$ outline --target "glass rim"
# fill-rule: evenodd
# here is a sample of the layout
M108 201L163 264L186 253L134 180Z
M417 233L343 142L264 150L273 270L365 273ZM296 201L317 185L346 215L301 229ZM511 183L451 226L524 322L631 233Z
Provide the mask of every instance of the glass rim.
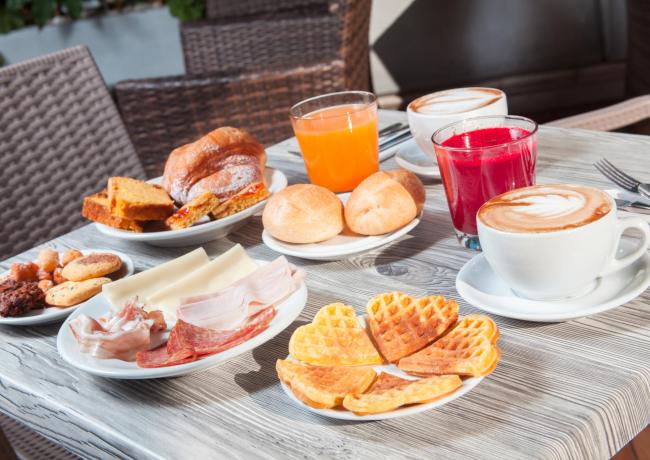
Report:
M526 140L536 134L538 130L538 123L526 117L513 115L484 115L455 121L441 127L434 132L431 137L434 146L449 151L462 151L466 152L470 151L491 149L513 144ZM526 135L518 139L498 144L488 146L472 147L451 147L445 146L435 141L435 136L442 131L451 127L457 124L461 124L470 121L479 120L483 120L485 119L498 119L517 120L531 123L533 125L533 129Z
M328 93L308 98L301 101L295 104L290 108L289 113L290 117L294 119L325 119L341 117L343 115L334 115L322 117L310 117L306 115L301 116L294 114L294 111L298 106L324 98L333 96L346 95L357 95L370 96L372 100L369 102L362 103L362 107L352 110L346 113L355 113L364 110L371 105L376 104L377 96L372 92L357 90L353 90L351 91L344 91Z

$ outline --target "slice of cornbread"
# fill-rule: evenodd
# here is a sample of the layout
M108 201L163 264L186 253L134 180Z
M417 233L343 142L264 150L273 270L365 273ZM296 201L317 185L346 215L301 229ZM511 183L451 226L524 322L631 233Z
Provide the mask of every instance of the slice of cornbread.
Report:
M143 232L143 228L141 224L131 219L123 218L111 215L108 196L106 190L102 190L101 192L85 197L83 203L82 214L85 218L112 227L135 232Z
M211 192L206 192L198 196L182 207L171 216L165 220L165 224L168 228L173 230L186 228L191 226L218 207L220 203L219 198Z
M267 198L271 194L265 185L266 184L259 182L261 183L254 184L244 189L233 196L229 199L222 203L214 210L211 213L212 218L217 219L223 218L234 214L244 210Z
M140 221L161 220L165 219L174 213L173 201L162 187L136 179L121 177L111 177L108 181L108 194L110 210L111 214L115 216Z

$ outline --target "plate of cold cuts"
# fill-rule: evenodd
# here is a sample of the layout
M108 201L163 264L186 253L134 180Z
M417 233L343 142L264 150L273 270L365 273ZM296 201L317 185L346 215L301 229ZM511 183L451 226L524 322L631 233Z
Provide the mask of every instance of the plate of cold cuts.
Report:
M159 283L164 277L186 269L183 265L195 267L203 254L201 249L136 275L125 285L98 295L76 311L63 323L57 338L57 347L62 358L70 365L97 376L120 379L145 379L178 376L217 366L261 345L277 335L296 319L306 305L307 291L302 270L288 263L284 256L269 262L248 259L240 245L235 247L221 256L188 273L178 281L164 284L158 293L147 294L147 286ZM217 280L231 281L215 291L181 298L178 308L170 310L178 286L185 286L190 293L194 287L207 286ZM139 290L146 294L115 305L116 292L131 294ZM149 306L147 298L158 300ZM233 276L234 265L240 272Z

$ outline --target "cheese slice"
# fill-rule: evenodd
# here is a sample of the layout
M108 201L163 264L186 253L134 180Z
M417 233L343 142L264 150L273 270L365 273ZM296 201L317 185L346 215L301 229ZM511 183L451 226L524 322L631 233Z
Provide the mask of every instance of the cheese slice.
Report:
M209 257L203 248L199 248L182 256L134 275L103 285L102 292L115 309L121 310L127 302L137 296L140 301L146 301L147 297L198 268L209 263Z
M211 293L223 288L246 276L258 268L257 264L249 257L242 246L238 244L212 261L189 273L168 286L164 287L147 297L145 310L162 310L168 318L175 319L177 310L181 303L181 299L198 295Z

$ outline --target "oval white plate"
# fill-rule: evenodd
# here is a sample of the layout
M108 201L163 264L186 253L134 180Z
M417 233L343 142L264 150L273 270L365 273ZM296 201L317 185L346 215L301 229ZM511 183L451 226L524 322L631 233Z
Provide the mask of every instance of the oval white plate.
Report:
M293 402L302 407L321 416L345 420L364 421L381 420L397 418L408 416L430 410L441 406L459 398L470 391L480 383L484 377L473 377L463 379L462 385L452 393L448 395L430 402L401 407L392 411L374 414L358 415L343 408L331 409L319 409L308 405L298 399L287 385L280 380L281 387ZM384 365L372 366L375 371L379 374L384 372L408 379L413 380L418 380L419 378L409 375L400 370L396 365ZM359 322L365 329L365 317L359 317ZM290 355L286 359L293 359Z
M432 159L420 149L413 138L398 145L395 158L396 163L401 167L423 177L430 178L435 178L439 179L441 177L439 168L437 162Z
M597 280L595 287L585 295L554 301L538 301L526 299L516 296L501 278L493 272L484 255L480 253L466 263L459 272L456 279L456 290L469 303L480 309L493 314L516 319L540 322L560 322L603 312L621 305L635 298L646 290L650 285L650 257L647 253L637 261L624 269ZM618 258L633 251L636 244L624 239L618 251Z
M16 317L0 317L0 324L6 325L27 326L51 323L61 320L69 316L72 312L90 302L101 294L99 294L88 300L77 305L65 308L54 307L50 307L43 309L31 311L23 315ZM126 270L123 278L134 273L134 265L132 259L125 254L117 251L106 249L92 249L88 250L81 250L82 254L87 255L93 252L102 252L115 254L121 258ZM0 276L4 276L8 273L6 272Z
M205 219L204 223L198 223L191 227L183 229L166 231L137 233L110 227L99 223L95 223L98 230L107 236L122 240L144 242L155 246L172 247L196 245L224 237L245 223L245 221L263 208L267 200L264 200L244 210L230 216L213 221ZM279 169L265 168L265 176L269 190L272 194L287 187L287 178ZM149 182L159 183L162 178L157 178Z
M303 281L299 288L283 302L276 306L277 312L267 329L251 339L241 344L220 353L202 358L196 361L180 365L158 368L139 368L136 363L115 359L98 359L80 351L77 341L73 336L67 323L81 313L96 318L106 313L110 307L109 303L102 294L96 296L79 309L64 322L57 336L57 345L58 351L63 360L75 367L94 375L111 378L122 379L147 379L178 376L207 369L219 365L259 346L276 336L293 322L303 310L307 299L307 287Z
M392 242L406 234L420 223L422 214L405 226L387 234L375 236L365 236L354 234L344 234L347 230L331 239L320 243L300 244L294 244L281 241L275 238L265 229L262 234L263 242L271 249L279 253L304 259L330 261L350 258L356 256ZM350 193L337 194L342 202L346 203Z

